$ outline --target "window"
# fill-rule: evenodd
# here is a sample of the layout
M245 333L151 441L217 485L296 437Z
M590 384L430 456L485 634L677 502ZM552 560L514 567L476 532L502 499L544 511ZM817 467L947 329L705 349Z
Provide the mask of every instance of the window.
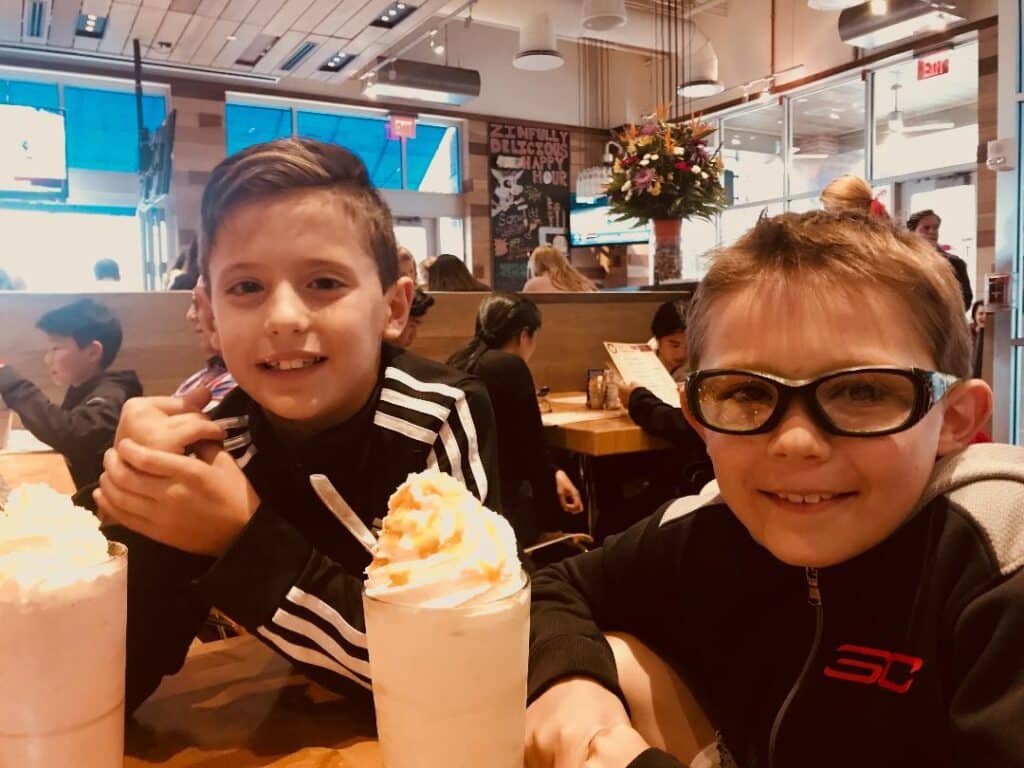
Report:
M730 208L722 213L722 245L728 245L732 243L756 224L762 213L770 218L783 212L781 204L777 203L766 206L758 205L739 208Z
M0 79L0 103L28 106L45 109L56 110L60 108L60 101L57 83L46 83L29 81L7 80Z
M850 174L865 176L865 88L862 80L856 79L816 92L790 99L793 144L790 150L789 194L794 195L820 191L835 177Z
M402 163L401 142L388 137L388 121L381 117L298 111L297 120L297 135L343 146L361 159L366 166L375 186L382 189L402 189Z
M426 124L417 124L416 138L406 141L407 189L428 192L454 194L460 191L460 180L459 133L457 127Z
M722 155L725 163L727 192L731 185L733 205L738 205L783 197L784 191L784 168L782 156L783 123L784 111L781 105L774 104L722 120Z
M133 92L65 86L63 90L67 132L67 154L69 167L90 170L134 173L138 172L138 136L136 98ZM163 96L143 95L143 122L148 131L156 131L166 116L166 102Z
M941 57L948 60L948 73L918 81L918 60L912 59L881 69L874 74L874 109L875 117L873 178L892 178L930 170L975 163L978 140L978 44L974 43L942 52Z
M227 154L231 155L252 145L292 136L291 110L287 108L267 107L227 103L225 109L226 146Z

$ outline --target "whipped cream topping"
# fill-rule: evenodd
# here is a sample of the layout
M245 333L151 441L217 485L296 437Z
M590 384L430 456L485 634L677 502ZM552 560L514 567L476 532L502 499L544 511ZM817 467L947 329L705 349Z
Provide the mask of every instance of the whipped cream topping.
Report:
M484 506L459 481L435 468L408 477L407 481L391 496L373 561L367 568L366 595L377 599L431 608L450 607L495 601L518 591L526 583L517 552L515 535L507 520Z
M110 559L107 540L99 529L100 522L89 510L74 506L70 497L62 495L47 485L36 484L17 487L11 492L4 509L0 510L0 599L11 599L31 592L55 590L93 577L96 566Z

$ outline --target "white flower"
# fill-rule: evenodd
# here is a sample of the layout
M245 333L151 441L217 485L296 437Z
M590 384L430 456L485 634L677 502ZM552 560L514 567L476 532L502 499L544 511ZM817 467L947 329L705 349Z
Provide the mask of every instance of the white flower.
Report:
M659 159L659 155L657 154L651 154L647 156L653 161L654 161Z
M630 190L631 186L631 182L632 181L628 180L622 185L621 189L623 192L627 192Z
M681 156L685 155L685 148L681 147L675 147L673 151L674 156Z
M650 163L649 156L645 156L639 163L640 166L645 167L649 166Z
M695 174L695 175L699 175L702 171L702 170L699 165L695 165L691 167L691 172Z
M708 174L705 172L701 172L700 176L701 176L702 179L706 179L708 178Z

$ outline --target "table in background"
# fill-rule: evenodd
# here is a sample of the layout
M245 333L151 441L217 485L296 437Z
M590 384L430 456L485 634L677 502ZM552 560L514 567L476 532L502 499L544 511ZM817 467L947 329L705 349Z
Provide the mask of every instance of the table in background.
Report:
M39 441L27 431L18 429L11 431L8 446L0 452L0 481L9 489L25 484L36 483L47 483L60 493L71 494L75 492L75 487L63 456Z
M272 765L276 768L382 768L372 718L365 701L347 701L310 681L251 635L194 645L181 672L164 680L159 689L137 711L126 727L125 768L204 766L211 768L245 768Z
M552 393L548 399L551 405L551 414L541 414L545 424L545 438L550 446L577 454L580 459L580 469L588 501L588 529L594 535L597 513L594 460L601 457L668 449L672 447L671 443L646 432L631 419L625 409L603 413L586 407L586 395L582 392ZM579 420L569 421L575 415Z

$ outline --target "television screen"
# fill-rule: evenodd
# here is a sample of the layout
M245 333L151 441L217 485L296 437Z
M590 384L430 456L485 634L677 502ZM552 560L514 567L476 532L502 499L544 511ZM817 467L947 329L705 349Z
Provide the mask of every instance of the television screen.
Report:
M0 104L0 197L28 199L65 199L68 191L64 114L59 112L18 105Z
M570 242L572 246L579 247L606 245L647 243L650 239L650 226L646 224L637 224L634 220L616 221L618 215L610 213L606 197L601 197L592 202L581 202L574 199L570 209Z

